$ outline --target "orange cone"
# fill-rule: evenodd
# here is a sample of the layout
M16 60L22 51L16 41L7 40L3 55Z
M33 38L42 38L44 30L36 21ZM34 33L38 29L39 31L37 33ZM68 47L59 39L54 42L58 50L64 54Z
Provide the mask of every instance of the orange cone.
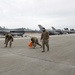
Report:
M32 47L32 43L31 41L28 45L31 49Z

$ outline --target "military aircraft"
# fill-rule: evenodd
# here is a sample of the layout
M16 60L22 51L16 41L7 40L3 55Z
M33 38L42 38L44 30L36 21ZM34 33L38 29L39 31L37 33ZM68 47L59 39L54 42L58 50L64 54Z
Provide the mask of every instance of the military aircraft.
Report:
M68 34L72 34L75 33L75 30L73 29L64 28L65 32L66 30Z
M68 28L64 28L64 30L59 29L55 29L56 28L52 27L53 30L55 30L55 31L60 33L61 34L71 34L75 33L75 30L74 29L70 29L70 31Z
M53 26L52 29L53 30L57 32L59 32L59 34L67 34L69 32L67 30L55 29Z
M61 33L54 31L56 30L45 29L49 31L49 35L59 35ZM45 28L41 25L38 25L40 29L41 33L43 28Z
M12 29L4 28L0 27L0 35L5 35L5 34L10 32L12 35L13 36L17 36L15 35L19 36L22 36L23 38L23 35L25 32L24 28L20 28Z

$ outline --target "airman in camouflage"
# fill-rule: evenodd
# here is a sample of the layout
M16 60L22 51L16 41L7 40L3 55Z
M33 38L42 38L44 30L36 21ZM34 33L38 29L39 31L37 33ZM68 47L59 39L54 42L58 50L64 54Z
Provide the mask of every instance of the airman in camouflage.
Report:
M43 28L43 33L42 31L41 38L42 42L43 50L42 52L45 52L45 44L47 48L47 51L49 51L49 32L44 29L46 28Z
M43 46L38 42L38 38L36 37L31 37L31 40L33 44L34 49L36 46L36 44L40 46L41 47Z
M8 45L9 42L9 47L11 47L13 40L13 38L11 34L9 33L8 32L5 36L5 42L4 43L6 48Z

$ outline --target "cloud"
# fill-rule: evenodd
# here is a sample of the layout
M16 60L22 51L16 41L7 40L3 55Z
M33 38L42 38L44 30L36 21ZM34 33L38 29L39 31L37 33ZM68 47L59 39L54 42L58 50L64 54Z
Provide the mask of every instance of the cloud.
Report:
M38 24L41 23L39 24L43 24L43 25L48 27L49 25L49 28L51 24L52 25L56 27L60 27L58 28L66 26L70 27L71 23L72 24L74 28L75 26L75 0L51 0L53 1L49 0L0 0L0 25L3 26L1 25L8 27L10 27L11 24L12 29L14 24L14 28L19 26L19 27L23 26L24 27L28 27L33 28L33 26L36 30Z

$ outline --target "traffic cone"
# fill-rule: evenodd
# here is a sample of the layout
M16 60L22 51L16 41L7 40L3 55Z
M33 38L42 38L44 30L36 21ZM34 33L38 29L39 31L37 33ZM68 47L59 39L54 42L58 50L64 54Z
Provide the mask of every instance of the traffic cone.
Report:
M28 45L31 49L32 47L32 43L31 41Z

